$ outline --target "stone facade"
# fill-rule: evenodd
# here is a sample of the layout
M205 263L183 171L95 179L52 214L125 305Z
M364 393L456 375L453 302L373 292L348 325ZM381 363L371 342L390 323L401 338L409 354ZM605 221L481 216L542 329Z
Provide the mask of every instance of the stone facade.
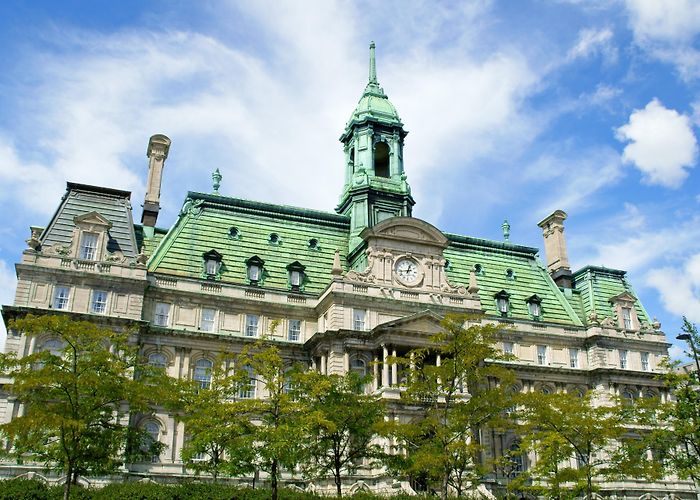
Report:
M236 351L252 339L267 333L282 346L285 357L329 374L355 370L372 375L371 391L378 391L389 401L389 418L407 418L399 399L403 372L387 359L428 343L445 313L476 313L505 327L500 346L518 358L508 364L517 372L520 391L565 391L594 389L619 397L667 396L655 376L669 346L659 324L650 318L627 281L624 271L589 266L573 272L569 268L563 222L567 215L559 210L542 220L548 266L539 262L537 249L510 243L444 233L429 223L410 216L413 202L403 165L404 126L377 80L372 46L370 80L341 138L346 153L345 182L336 214L237 199L218 195L219 175L212 194L187 192L180 214L170 231L155 227L160 207L160 189L171 140L159 134L149 140L148 190L141 225L133 223L129 192L71 183L47 227L34 227L17 267L18 284L14 304L3 306L3 321L29 313L62 313L116 327L137 323L144 356L163 355L171 377L192 377L221 351ZM155 462L130 465L131 474L169 480L189 474L179 457L185 436L184 426L163 410L135 425L155 424L165 449ZM690 484L670 479L655 485L631 481L604 485L609 493L692 496ZM382 471L367 471L346 485L389 490L411 487L386 478ZM18 332L9 329L6 350L22 356L43 348L49 337L28 340ZM481 436L489 457L500 455L516 439L512 433L498 434L488 431ZM0 396L0 422L7 422L22 409L4 391ZM490 479L493 488L507 480L495 474ZM264 397L264 387L256 387L255 397ZM273 320L281 320L275 331L269 331ZM535 458L524 457L525 468Z

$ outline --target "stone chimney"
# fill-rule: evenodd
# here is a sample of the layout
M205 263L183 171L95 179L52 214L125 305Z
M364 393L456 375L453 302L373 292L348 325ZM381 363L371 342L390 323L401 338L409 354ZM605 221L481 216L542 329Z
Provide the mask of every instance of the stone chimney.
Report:
M556 210L537 224L543 231L544 243L548 269L552 278L560 288L572 288L573 282L573 278L568 259L565 239L564 234L564 221L568 215L562 210Z
M171 141L167 136L161 134L157 134L152 136L149 140L147 151L147 156L149 159L149 170L147 186L141 221L144 226L151 227L155 227L160 207L160 194L163 170L165 161L167 158Z

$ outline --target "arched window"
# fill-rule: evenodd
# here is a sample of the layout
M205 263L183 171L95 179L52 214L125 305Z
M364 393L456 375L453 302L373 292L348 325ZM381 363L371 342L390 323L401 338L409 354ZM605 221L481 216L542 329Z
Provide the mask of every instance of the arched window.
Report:
M193 378L201 389L208 389L211 384L211 373L213 365L212 361L205 359L200 359L196 362L194 370Z
M151 366L161 368L166 368L168 364L166 356L162 353L158 352L155 352L148 355L148 364Z
M61 340L57 339L49 339L43 343L40 350L43 352L47 351L54 355L59 357L63 355L64 344Z
M383 142L379 142L375 145L374 152L374 173L376 177L383 177L387 178L390 177L389 158L389 148L387 144Z
M511 466L510 476L513 477L518 475L524 471L524 462L523 455L520 449L519 442L515 441L509 446L509 454L510 458Z
M354 372L358 374L363 377L367 375L366 364L364 360L358 357L352 358L350 369Z
M246 385L242 386L239 392L239 398L244 399L251 399L255 398L256 388L256 381L252 367L248 365L244 365L242 369L247 373L248 382Z
M147 452L152 449L153 445L159 441L160 433L160 426L156 421L149 420L143 425L143 429L146 434L144 441L141 448L142 452ZM155 453L151 458L151 462L155 463L159 461L159 456Z

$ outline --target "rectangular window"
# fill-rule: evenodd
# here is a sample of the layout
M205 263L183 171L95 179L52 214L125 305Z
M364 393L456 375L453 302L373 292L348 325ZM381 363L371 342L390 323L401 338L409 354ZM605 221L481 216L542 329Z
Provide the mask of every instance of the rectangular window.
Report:
M211 259L207 259L205 264L206 272L207 275L214 276L217 274L218 270L218 265L219 263L215 260Z
M169 317L170 305L166 303L156 303L155 309L154 320L155 325L162 326L168 326L169 322Z
M215 321L215 309L202 308L202 313L200 325L200 330L208 332L214 331Z
M623 308L621 309L623 324L623 328L627 330L631 330L632 328L631 308Z
M80 251L79 258L86 260L95 260L96 256L97 249L98 235L93 233L83 233L81 240Z
M512 342L503 342L503 350L504 354L509 354L511 355L515 352L513 352L514 346Z
M106 312L107 300L107 291L93 291L92 299L91 308L92 313L97 314L103 314Z
M245 336L250 337L258 337L258 331L259 317L258 315L246 314L245 332Z
M569 351L570 363L570 367L573 368L578 368L579 366L578 357L579 359L579 349L577 348L570 348Z
M69 296L70 291L69 287L60 286L55 288L54 294L53 307L55 309L63 310L68 308Z
M538 345L537 348L537 363L540 365L546 365L547 363L547 346L542 345Z
M623 349L619 350L619 366L622 370L627 368L627 357L628 351L626 350L621 350Z
M301 336L301 320L295 319L291 319L293 320L289 320L288 335L288 341L299 341Z
M366 310L353 309L353 329L363 331L365 330L366 326L365 318L366 318Z
M647 352L642 352L641 355L641 367L643 371L648 371L650 370L649 359L649 353Z

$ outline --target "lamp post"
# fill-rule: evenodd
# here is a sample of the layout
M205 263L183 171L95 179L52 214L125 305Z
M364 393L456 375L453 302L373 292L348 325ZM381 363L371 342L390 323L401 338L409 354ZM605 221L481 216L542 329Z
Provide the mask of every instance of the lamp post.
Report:
M697 371L695 376L700 378L700 362L698 358L698 353L696 349L692 334L688 332L685 332L677 335L676 339L686 341L689 343L695 362Z

